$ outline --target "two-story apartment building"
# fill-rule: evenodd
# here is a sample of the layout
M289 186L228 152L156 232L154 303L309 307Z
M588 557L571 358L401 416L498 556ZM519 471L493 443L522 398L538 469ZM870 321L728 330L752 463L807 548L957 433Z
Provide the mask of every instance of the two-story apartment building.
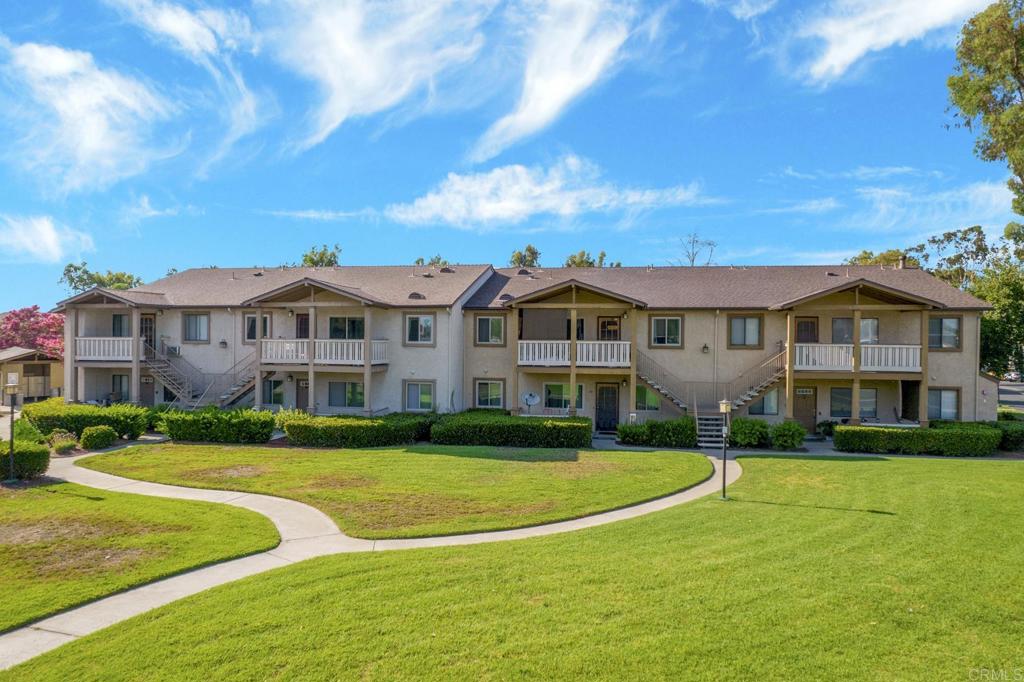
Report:
M65 395L71 400L127 400L152 403L288 406L326 414L425 410L452 411L474 407L507 409L524 414L590 415L598 430L612 430L618 422L714 412L720 399L731 400L738 413L772 420L795 419L812 429L820 421L926 424L930 419L994 420L997 400L996 382L979 373L980 315L987 305L916 268L849 266L579 268L494 268L484 265L454 265L436 268L422 266L190 270L129 291L91 290L60 303L66 323Z

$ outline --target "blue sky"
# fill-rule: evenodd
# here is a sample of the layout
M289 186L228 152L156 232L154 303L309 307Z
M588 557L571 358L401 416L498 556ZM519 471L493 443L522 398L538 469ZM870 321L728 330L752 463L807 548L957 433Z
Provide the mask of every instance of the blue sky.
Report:
M624 0L535 0L444 3L292 0L229 3L150 0L76 0L0 4L0 309L51 304L67 295L58 281L64 263L86 259L91 268L129 270L151 282L173 267L277 265L295 261L313 243L341 244L344 264L403 263L438 254L454 262L504 264L512 250L533 242L549 266L582 247L630 265L667 264L681 258L680 239L693 231L717 242L715 264L837 262L857 251L916 243L925 235L975 224L997 231L1011 218L1005 168L974 159L970 133L952 127L945 85L959 28L986 0L838 0L800 3L783 0L684 0L649 4Z

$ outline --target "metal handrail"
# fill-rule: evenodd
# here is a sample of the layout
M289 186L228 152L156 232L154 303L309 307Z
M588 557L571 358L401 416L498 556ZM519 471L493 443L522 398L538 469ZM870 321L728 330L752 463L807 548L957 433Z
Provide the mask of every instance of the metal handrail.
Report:
M767 358L758 364L745 371L739 376L731 381L725 393L725 399L734 401L747 392L763 385L785 371L787 351L784 350Z

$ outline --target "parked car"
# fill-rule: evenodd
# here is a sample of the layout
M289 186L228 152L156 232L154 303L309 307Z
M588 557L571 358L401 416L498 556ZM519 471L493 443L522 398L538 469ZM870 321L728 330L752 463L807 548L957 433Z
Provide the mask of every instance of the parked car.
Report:
M1011 371L1004 374L1002 378L1004 381L1013 382L1019 382L1021 379L1020 373L1016 371Z

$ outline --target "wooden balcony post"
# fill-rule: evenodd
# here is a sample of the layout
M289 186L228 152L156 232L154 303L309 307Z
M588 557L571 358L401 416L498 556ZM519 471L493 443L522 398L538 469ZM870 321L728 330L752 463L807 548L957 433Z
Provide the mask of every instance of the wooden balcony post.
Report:
M316 306L312 304L315 296L311 293L311 304L308 310L309 320L309 339L308 362L307 411L311 414L316 414L316 396L315 377L316 347L317 327Z
M131 361L130 392L129 401L135 403L139 403L141 394L141 310L137 307L131 308Z
M373 413L372 404L372 357L373 353L372 338L372 307L365 305L363 306L364 316L363 362L364 415L371 417ZM404 406L405 397L404 394L401 398ZM406 333L403 329L402 334Z
M76 365L77 325L78 310L73 306L68 306L65 311L64 340L64 384L63 393L65 402L72 402L78 397L75 388L76 373L75 369Z
M519 329L519 309L512 305L510 317L510 328L508 332L509 346L513 355L513 370L511 380L511 389L509 398L511 403L510 410L513 415L521 413L519 393L519 338L520 334ZM472 389L471 396L475 393L475 385ZM472 333L476 334L475 328Z
M860 412L860 405L861 383L859 373L855 373L852 383L851 396L851 412L850 425L859 425L861 421Z
M921 311L920 322L920 333L921 351L920 355L921 377L919 391L918 419L920 427L927 427L929 422L928 415L929 359L928 355L929 343L929 311L926 309Z
M256 342L257 366L254 381L254 407L258 410L262 408L263 402L263 384L262 386L263 374L262 360L263 354L263 308L258 308L256 312ZM243 316L243 339L245 334L244 323L244 313Z
M795 327L796 319L793 310L787 312L787 331L785 375L786 377L786 397L785 420L790 421L794 419L795 385L794 378L795 352L795 344L796 334ZM728 396L733 400L738 396ZM727 328L726 332L728 335L729 331Z
M570 310L569 350L570 354L569 395L569 403L568 414L575 417L577 413L576 402L575 398L577 394L576 381L577 345L577 318L578 314L576 306L576 291L575 284L572 288L572 306Z

